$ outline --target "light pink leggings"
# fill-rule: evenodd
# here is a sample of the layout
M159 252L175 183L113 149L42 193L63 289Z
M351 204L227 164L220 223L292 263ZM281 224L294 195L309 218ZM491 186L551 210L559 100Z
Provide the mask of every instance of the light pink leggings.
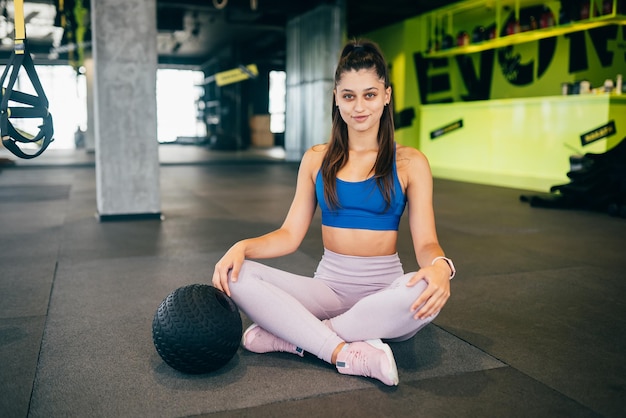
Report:
M252 261L245 261L240 272L238 281L229 283L232 298L238 306L250 319L269 332L315 355L325 361L330 362L333 351L339 343L379 338L386 340L401 341L409 338L434 319L436 315L422 320L414 320L410 307L428 285L424 280L411 287L404 286L414 273L404 274L398 255L370 257L344 256L326 249L313 278L293 274ZM321 322L326 319L330 320L330 327Z

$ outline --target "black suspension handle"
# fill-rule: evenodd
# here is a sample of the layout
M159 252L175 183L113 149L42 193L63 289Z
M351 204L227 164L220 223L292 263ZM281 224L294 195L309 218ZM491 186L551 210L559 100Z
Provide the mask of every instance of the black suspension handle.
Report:
M28 50L25 35L25 27L23 5L23 0L15 0L14 4L15 12L15 43L13 52L0 79L0 124L0 135L4 146L11 152L18 157L25 159L35 158L45 151L53 139L54 130L52 117L48 110L49 103L35 70L34 64ZM35 135L22 131L14 126L10 119L24 119L26 118L42 118L42 123L39 127L39 132ZM20 71L23 67L35 90L36 95L29 94L13 90ZM39 143L39 149L34 153L24 153L17 143ZM21 106L9 106L10 102ZM5 85L8 76L8 83Z

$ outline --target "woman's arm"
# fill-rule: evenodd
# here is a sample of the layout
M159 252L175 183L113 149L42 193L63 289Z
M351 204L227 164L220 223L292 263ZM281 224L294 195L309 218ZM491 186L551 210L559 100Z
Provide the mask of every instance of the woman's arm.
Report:
M424 318L434 315L442 309L450 295L450 284L451 270L445 260L439 260L433 264L436 257L444 256L444 252L438 241L436 230L432 194L433 196L433 184L431 171L426 157L418 150L403 146L403 160L408 162L406 178L407 184L406 191L408 203L410 229L417 261L421 268L409 282L408 286L413 286L422 279L428 281L428 286L422 294L411 306L411 311L415 312L415 319Z
M230 272L231 280L236 281L243 261L247 258L263 259L277 257L292 253L298 248L305 236L311 223L317 204L315 193L315 187L314 178L321 161L322 152L311 149L304 154L299 168L295 194L291 206L281 227L264 235L239 241L232 246L218 262L215 266L212 282L214 286L230 295L228 287L228 273Z

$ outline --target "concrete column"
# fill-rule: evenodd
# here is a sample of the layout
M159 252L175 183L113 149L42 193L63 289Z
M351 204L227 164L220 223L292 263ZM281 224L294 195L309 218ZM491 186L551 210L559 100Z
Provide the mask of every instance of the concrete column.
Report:
M160 219L160 186L156 110L157 35L156 20L156 0L99 0L92 2L91 8L94 68L94 98L97 198L97 210L101 221L149 218Z
M332 93L334 86L334 73L345 38L345 14L343 2L339 1L333 5L322 5L300 16L291 19L287 25L286 90L286 119L285 140L286 160L291 161L299 161L306 150L316 144L327 142L329 137L332 123Z

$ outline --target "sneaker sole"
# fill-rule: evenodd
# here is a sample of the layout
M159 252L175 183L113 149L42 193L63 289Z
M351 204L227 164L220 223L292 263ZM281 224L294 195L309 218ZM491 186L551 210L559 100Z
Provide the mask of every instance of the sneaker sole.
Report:
M386 376L390 382L391 381L393 386L397 386L399 382L399 379L396 362L391 349L388 344L383 343L379 338L374 340L366 340L365 342L372 346L385 352L390 366L390 373Z

